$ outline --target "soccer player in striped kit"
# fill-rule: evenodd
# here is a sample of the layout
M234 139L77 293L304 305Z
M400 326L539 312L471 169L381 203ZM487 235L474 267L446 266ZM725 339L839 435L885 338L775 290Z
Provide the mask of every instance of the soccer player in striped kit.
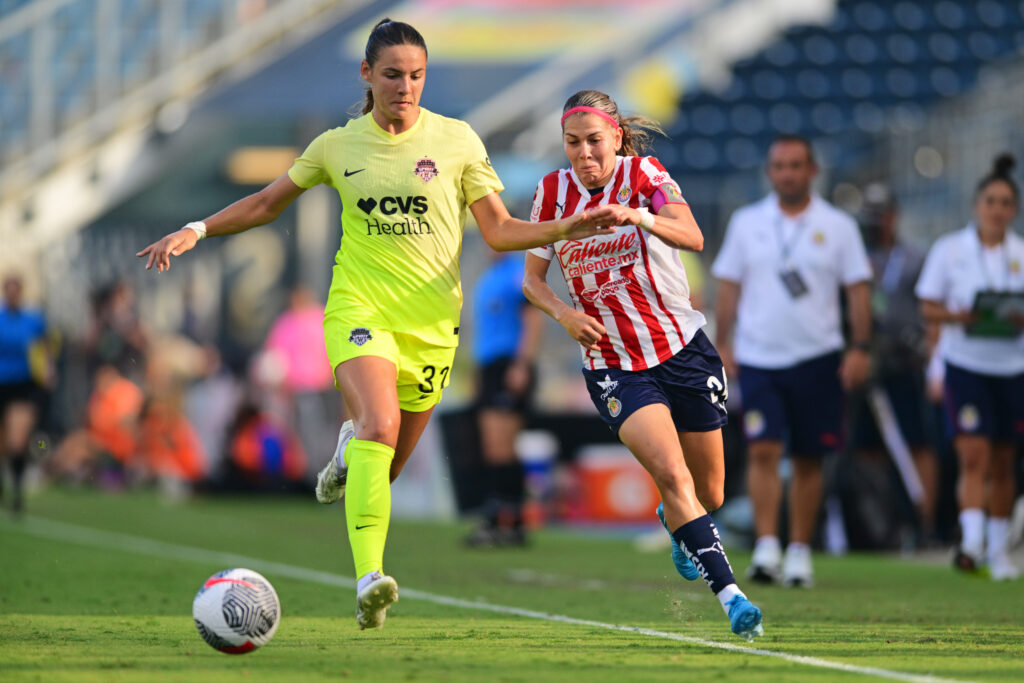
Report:
M360 73L369 86L362 116L316 137L288 172L257 193L240 200L203 221L190 223L137 253L160 272L169 268L171 258L193 248L201 237L236 233L274 220L305 190L321 183L335 187L341 198L343 232L325 312L325 340L336 383L353 419L342 426L336 451L319 474L316 492L319 503L330 504L345 496L346 522L358 581L356 619L361 629L381 627L388 607L398 599L397 582L383 572L383 555L390 518L390 484L403 469L447 383L457 343L462 295L458 262L467 207L472 212L488 245L500 251L527 249L568 236L584 237L602 232L610 218L574 215L538 225L510 217L498 194L504 188L492 168L481 140L466 123L430 112L418 106L426 77L427 51L422 35L409 24L383 19L370 32Z
M570 167L550 173L538 183L531 218L536 221L549 221L585 212L606 212L620 228L613 234L562 240L528 252L523 286L529 300L559 322L582 347L583 371L590 394L601 416L652 476L663 498L656 512L673 539L673 560L680 574L691 581L701 574L728 614L733 632L750 639L763 633L761 612L740 592L709 511L721 506L724 493L724 458L721 428L726 422L727 382L719 355L701 330L706 319L690 305L688 283L677 250L701 251L704 239L679 188L655 157L640 155L658 124L641 117L622 117L614 100L597 90L581 90L563 105L562 135ZM556 260L569 292L572 305L562 302L545 281L550 261Z

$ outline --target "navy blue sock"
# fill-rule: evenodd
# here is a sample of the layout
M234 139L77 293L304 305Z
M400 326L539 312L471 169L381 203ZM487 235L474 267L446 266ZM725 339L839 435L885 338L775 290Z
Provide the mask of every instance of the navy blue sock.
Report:
M707 584L716 595L727 586L735 583L734 575L720 540L719 534L711 517L706 514L685 524L674 531L672 535L676 543L680 544L687 556L693 563Z

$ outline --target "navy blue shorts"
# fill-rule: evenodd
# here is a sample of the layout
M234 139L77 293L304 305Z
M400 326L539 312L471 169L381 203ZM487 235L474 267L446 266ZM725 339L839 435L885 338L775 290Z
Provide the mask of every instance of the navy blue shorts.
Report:
M704 432L718 429L727 423L726 401L728 396L727 382L719 355L704 333L699 330L687 345L673 357L655 367L637 371L627 371L619 369L583 370L589 393L603 420L616 435L628 416L644 406L659 403L668 406L677 432Z
M514 393L508 389L505 383L505 376L513 361L512 357L504 356L487 363L480 367L478 381L478 408L500 410L524 415L529 409L534 391L536 377L535 368L531 367L529 371L529 382L523 393L519 394Z
M995 441L1024 441L1024 373L1008 377L980 374L946 363L944 405L954 434L968 434L985 436Z
M838 374L841 358L840 352L833 352L781 369L764 369L740 365L740 382L744 415L744 431L748 441L767 440L788 440L789 454L798 457L820 457L842 447L843 392Z

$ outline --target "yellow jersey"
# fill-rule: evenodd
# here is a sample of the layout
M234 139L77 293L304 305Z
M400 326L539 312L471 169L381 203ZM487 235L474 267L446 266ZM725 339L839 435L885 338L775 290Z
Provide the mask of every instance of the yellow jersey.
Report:
M336 258L327 310L364 309L392 331L408 334L436 346L457 346L461 301L460 254L467 207L482 197L504 189L490 163L482 142L466 122L435 114L421 107L418 119L411 128L396 135L383 130L369 113L317 136L289 170L288 175L297 186L307 189L323 182L337 189L342 203L342 239Z

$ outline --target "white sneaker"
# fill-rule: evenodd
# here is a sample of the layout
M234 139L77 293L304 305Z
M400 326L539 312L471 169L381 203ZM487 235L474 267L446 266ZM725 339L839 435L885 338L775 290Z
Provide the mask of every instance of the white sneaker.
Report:
M747 570L747 577L754 581L764 583L773 583L777 581L780 573L781 557L780 545L776 537L762 537L756 542L750 565Z
M803 587L808 588L813 585L813 572L811 558L811 551L809 546L801 545L791 545L787 548L783 565L783 584L789 587Z
M1020 572L1006 553L1001 553L989 560L989 574L992 581L1004 581L1015 580L1020 577Z
M381 628L386 618L386 611L389 606L398 600L398 586L394 578L378 573L378 577L357 593L357 601L356 619L360 629L375 628Z
M348 420L341 427L337 446L335 452L325 467L319 472L315 491L318 502L325 504L333 504L343 496L347 477L347 470L345 466L343 453L347 444L354 436L354 425L352 420Z

